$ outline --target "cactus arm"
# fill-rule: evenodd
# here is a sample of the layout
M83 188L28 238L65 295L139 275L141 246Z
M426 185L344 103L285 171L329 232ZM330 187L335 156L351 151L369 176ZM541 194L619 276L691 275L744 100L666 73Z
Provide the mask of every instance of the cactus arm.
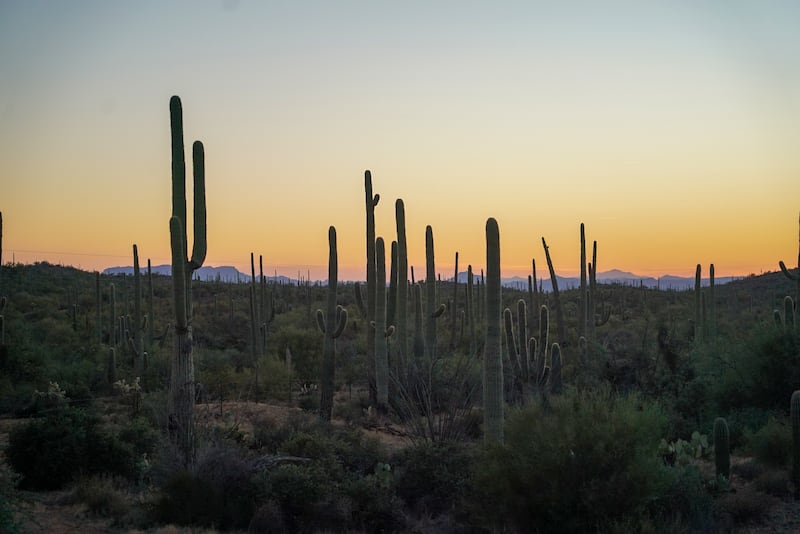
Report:
M193 159L194 181L193 193L194 197L193 216L193 246L190 267L191 271L199 269L204 263L207 251L206 205L205 182L204 149L201 141L195 141L193 144Z

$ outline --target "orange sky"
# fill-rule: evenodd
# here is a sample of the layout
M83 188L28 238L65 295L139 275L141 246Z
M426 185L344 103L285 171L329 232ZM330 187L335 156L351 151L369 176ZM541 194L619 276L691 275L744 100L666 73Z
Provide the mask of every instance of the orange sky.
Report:
M578 272L580 222L586 223L588 241L598 240L600 271L616 268L644 275L693 274L696 263L715 263L718 277L776 270L779 258L795 266L800 205L800 7L794 2L703 4L692 2L622 2L601 8L589 3L407 3L388 5L363 2L258 3L230 0L219 2L114 5L104 2L13 2L0 4L0 209L4 217L3 261L47 261L95 269L131 263L131 244L156 264L169 262L170 169L168 97L182 96L187 148L195 138L205 142L208 196L209 265L234 265L248 272L250 251L264 255L266 269L291 276L310 270L313 279L326 277L328 225L337 226L341 279L363 278L365 260L363 170L372 169L375 189L383 197L376 211L379 235L394 240L394 200L405 199L410 263L424 269L424 226L433 225L439 271L451 277L454 252L479 270L485 261L484 226L488 216L499 220L504 276L527 275L534 257L542 275L546 268L540 238L546 237L559 275Z

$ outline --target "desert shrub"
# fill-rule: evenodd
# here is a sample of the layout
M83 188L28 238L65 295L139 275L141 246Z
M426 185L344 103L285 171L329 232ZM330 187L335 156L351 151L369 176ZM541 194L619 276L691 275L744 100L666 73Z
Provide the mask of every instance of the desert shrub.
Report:
M731 492L726 494L715 502L715 510L718 515L731 517L736 524L750 523L759 521L768 515L772 507L779 501L774 497L766 494L759 491L752 486L744 486L735 492Z
M397 465L395 472L395 486L397 494L411 507L417 506L427 513L438 514L451 509L465 495L468 488L469 479L473 466L474 451L461 443L439 443L421 442L402 450L396 459Z
M152 454L159 442L161 436L158 430L152 426L148 420L142 417L136 417L120 429L118 436L121 441L130 445L135 455L139 456Z
M752 481L764 472L764 466L755 460L750 459L740 463L736 463L731 466L731 472L746 481Z
M787 471L782 469L770 469L760 474L753 482L754 486L760 491L769 495L780 498L786 498L790 496L792 492L790 484L789 475Z
M346 480L341 486L341 492L349 509L348 528L366 531L381 532L392 532L400 530L404 524L402 513L402 502L393 491L389 484L379 476L370 475L363 477L357 477Z
M323 470L313 466L297 465L282 465L267 473L265 481L267 501L275 502L287 528L290 532L305 531L312 531L324 525L317 523L324 507L330 504L334 494L331 479ZM327 524L328 529L333 525Z
M187 471L183 471L172 475L161 489L161 494L154 504L153 511L155 520L161 523L173 523L179 525L193 525L212 526L220 514L218 503L213 487L207 482Z
M90 477L84 477L78 480L62 502L72 504L80 503L86 506L87 513L92 516L105 517L111 517L118 521L130 511L131 506L130 501L123 488L122 482L106 475L98 475Z
M557 532L588 532L655 508L654 503L665 496L674 482L668 467L662 463L656 451L666 426L665 418L657 405L644 402L636 396L617 396L604 389L598 392L578 392L573 390L558 398L553 398L547 406L536 405L511 413L506 424L505 445L487 448L477 460L473 484L472 507L479 516L473 519L485 524L524 531Z
M777 467L782 467L787 465L791 456L792 446L792 433L791 426L787 424L785 420L781 420L771 417L764 426L755 432L745 430L744 437L750 451L758 461L768 466Z
M101 430L99 417L83 410L71 408L62 408L49 414L44 418L31 421L14 429L9 435L9 444L6 454L11 467L22 476L22 488L47 490L58 489L81 474L87 475L105 473L129 476L134 473L136 460L132 448L122 442L116 437Z
M244 460L241 452L231 447L219 446L212 446L198 453L197 465L194 472L180 471L173 474L162 487L161 493L154 506L155 518L158 522L213 527L225 530L247 528L255 512L259 493L259 486L252 475L249 463Z
M718 368L724 371L714 394L721 414L727 412L748 407L782 411L786 409L787 402L800 380L800 335L785 333L770 325L756 328L744 344L730 347L727 352L714 355L720 362Z
M320 424L312 429L296 432L279 446L279 453L284 454L309 458L334 476L338 477L345 473L354 473L360 475L365 475L371 473L379 462L386 460L386 456L376 440L365 436L357 430L336 429L330 425Z
M14 516L15 512L19 510L21 506L21 500L18 493L17 486L19 475L12 472L4 462L0 462L0 532L11 534L18 534L22 532L21 528Z

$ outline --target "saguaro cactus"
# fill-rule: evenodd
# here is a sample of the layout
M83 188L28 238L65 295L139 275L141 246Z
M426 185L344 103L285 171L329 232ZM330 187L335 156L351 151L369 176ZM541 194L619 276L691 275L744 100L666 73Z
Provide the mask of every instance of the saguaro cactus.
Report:
M782 260L779 262L779 266L783 274L790 280L796 282L797 288L796 293L795 302L800 302L800 245L799 243L798 254L798 264L797 271L794 273L790 272ZM800 217L799 219L799 226L800 224ZM799 240L800 243L800 237Z
M587 264L585 238L585 228L584 223L580 223L580 283L579 296L578 319L578 337L586 337L587 331L587 324L589 315L587 298L588 294L587 283Z
M143 324L142 299L142 291L138 251L138 247L134 243L133 248L134 284L134 315L131 326L132 334L130 341L134 355L134 372L135 376L141 377L143 372L143 365L144 355L142 326Z
M557 278L551 258L549 249L543 236L542 238L542 242L545 253L551 280L553 295L553 300L555 309L557 326L558 342L563 344L565 341L565 325L558 287Z
M367 321L377 321L376 315L376 246L375 223L375 209L381 197L377 194L373 194L371 172L367 169L364 174L365 190L366 222L366 270L367 298L362 314ZM375 337L368 327L366 331L366 354L370 376L374 376L376 361ZM377 402L377 392L376 387L370 387L370 396ZM385 284L385 271L384 273L384 286ZM360 297L360 289L357 293Z
M496 442L501 444L504 440L504 401L501 335L502 311L499 230L497 222L494 218L489 218L486 223L486 251L487 255L486 268L486 297L487 323L484 348L483 375L484 438L487 443Z
M409 355L408 342L408 261L404 204L402 199L397 199L396 204L397 252L397 274L396 297L396 318L398 342L398 349L402 360L406 361Z
M792 480L794 487L794 496L795 500L800 500L800 389L793 392L790 401L790 415L792 427L793 442L792 455Z
M437 287L435 265L434 244L432 227L429 224L426 228L426 279L425 283L426 293L426 298L425 315L426 319L425 330L425 340L428 353L432 360L436 358L437 352L437 319L441 317L446 308L444 305L437 306Z
M321 310L317 310L317 323L324 336L324 345L322 365L322 373L320 385L320 417L325 420L331 420L335 382L335 340L343 333L348 317L347 310L341 306L337 306L338 270L338 262L336 230L332 225L329 229L329 268L327 296L327 309L325 313Z
M375 244L376 256L376 284L374 334L375 358L375 380L378 406L384 409L388 406L388 387L389 379L388 356L388 348L387 339L393 331L393 327L389 327L387 323L387 302L386 281L385 246L383 238L378 237Z
M196 140L193 145L193 177L194 203L193 216L194 240L191 258L187 254L186 226L187 220L182 113L181 101L176 95L170 101L172 164L172 216L170 220L170 240L171 244L173 288L175 304L175 344L171 367L170 388L168 399L168 421L170 437L181 453L185 468L194 464L194 426L193 413L195 394L193 355L191 286L192 273L203 265L207 251L204 151L202 143Z
M695 283L695 311L694 338L697 342L702 341L703 325L702 303L701 296L701 264L696 264Z
M713 427L715 461L716 475L725 477L727 480L730 476L730 461L729 438L729 431L727 423L724 418L719 417L715 419Z

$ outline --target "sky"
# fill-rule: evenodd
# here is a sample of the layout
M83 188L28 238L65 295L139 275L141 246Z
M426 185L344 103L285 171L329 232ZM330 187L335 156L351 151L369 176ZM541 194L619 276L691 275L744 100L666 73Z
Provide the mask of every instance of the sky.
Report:
M800 191L800 3L793 0L749 1L389 1L107 0L0 0L0 210L3 216L2 262L48 261L92 270L132 263L132 244L155 265L170 263L168 220L171 214L169 97L182 97L188 167L195 138L205 144L208 217L208 265L234 265L247 273L251 251L263 256L266 272L327 278L328 226L337 227L340 279L365 279L364 170L370 169L380 201L376 209L377 235L395 240L395 200L404 199L410 264L424 272L426 224L433 227L438 272L451 277L456 251L460 268L484 268L486 218L499 220L503 276L527 276L535 258L539 276L547 278L541 238L546 238L558 275L573 275L579 271L579 227L585 222L588 242L598 241L598 270L620 269L646 276L694 274L695 264L715 264L717 277L776 271L779 259L796 266Z

